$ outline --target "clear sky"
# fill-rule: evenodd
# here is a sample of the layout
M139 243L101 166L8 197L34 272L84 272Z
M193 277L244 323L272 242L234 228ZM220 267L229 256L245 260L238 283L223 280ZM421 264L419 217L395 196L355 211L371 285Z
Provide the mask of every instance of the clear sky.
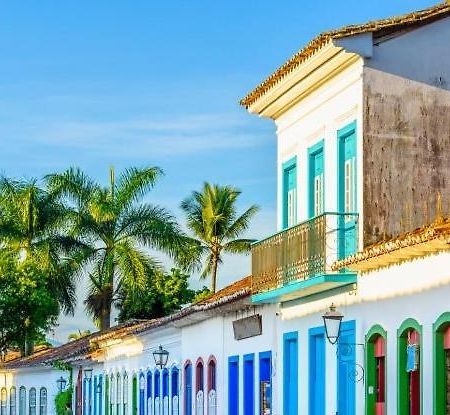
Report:
M319 32L351 23L357 23L432 6L431 0L396 0L360 1L352 0L281 1L265 0L189 1L121 0L41 0L28 2L2 1L0 19L0 172L9 176L37 177L72 166L79 166L101 181L107 180L109 166L114 165L118 169L132 165L159 165L167 173L150 197L152 201L166 207L179 217L179 201L205 181L235 185L243 190L241 208L256 203L262 207L250 233L257 238L268 235L275 230L276 153L274 127L271 122L246 114L237 101ZM220 286L249 273L249 257L227 259L220 273ZM67 332L90 325L80 305L75 318L63 319L56 335L59 340L65 340ZM193 284L199 284L194 275Z

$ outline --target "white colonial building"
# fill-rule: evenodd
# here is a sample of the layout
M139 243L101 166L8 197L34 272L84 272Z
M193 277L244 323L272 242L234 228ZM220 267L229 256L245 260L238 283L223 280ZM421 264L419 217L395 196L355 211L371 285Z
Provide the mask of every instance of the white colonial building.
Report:
M258 415L365 415L450 415L450 155L450 5L442 4L419 12L320 34L240 102L249 112L273 119L277 127L278 233L252 245L252 274L203 301L162 319L131 323L2 365L0 415L54 414L53 401L63 380L73 380L75 415Z

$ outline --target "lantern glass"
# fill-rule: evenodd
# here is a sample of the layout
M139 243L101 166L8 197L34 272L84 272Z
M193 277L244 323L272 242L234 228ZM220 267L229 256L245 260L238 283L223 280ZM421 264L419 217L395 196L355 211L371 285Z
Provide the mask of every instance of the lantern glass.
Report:
M155 360L155 365L161 369L165 367L167 365L169 353L167 350L163 349L161 345L160 345L158 349L153 352L154 362Z
M66 378L65 380L62 376L57 380L57 384L59 392L63 392L65 389L67 383Z
M327 312L323 315L323 319L327 338L331 344L336 344L339 339L341 328L341 323L343 318L343 314L336 310L335 304L332 304Z

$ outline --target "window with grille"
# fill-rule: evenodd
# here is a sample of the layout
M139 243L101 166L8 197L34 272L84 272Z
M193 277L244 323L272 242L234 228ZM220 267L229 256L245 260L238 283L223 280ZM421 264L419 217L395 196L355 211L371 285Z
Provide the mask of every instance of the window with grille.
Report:
M36 415L36 390L35 388L31 388L29 392L29 415Z
M47 389L44 387L43 386L40 390L39 412L39 415L47 415Z

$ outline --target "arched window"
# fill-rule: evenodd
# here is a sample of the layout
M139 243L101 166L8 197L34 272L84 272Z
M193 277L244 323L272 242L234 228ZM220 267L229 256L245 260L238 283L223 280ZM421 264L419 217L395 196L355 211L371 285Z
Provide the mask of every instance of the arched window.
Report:
M434 357L433 361L434 369L434 385L435 415L447 415L450 411L450 312L446 312L439 317L433 326L434 344L434 348L433 352Z
M199 414L199 413L203 414L204 410L204 368L203 361L200 357L197 362L196 367L196 413Z
M26 388L23 386L21 386L19 390L19 415L26 415Z
M145 413L145 383L146 385L145 377L144 373L140 372L139 377L139 415L144 415Z
M29 415L36 415L36 390L34 387L29 390Z
M407 319L401 326L398 331L398 399L397 397L398 406L397 415L420 415L421 411L422 390L421 361L420 355L421 351L421 335L422 329L415 319Z
M172 411L172 415L178 415L179 413L179 372L178 368L174 367L173 366L171 373L171 391Z
M40 390L39 405L39 415L47 415L47 389L44 387L43 386Z
M0 414L3 415L7 415L7 391L6 387L2 387L0 393Z
M109 386L110 394L110 415L115 415L116 394L116 386L115 377L112 373L110 376L110 382Z
M152 384L152 372L148 371L147 374L147 415L153 415L153 397L152 393L153 389Z
M154 411L155 415L160 415L161 411L161 407L160 388L160 374L159 370L155 370L154 375Z
M208 415L216 415L217 409L216 383L216 361L213 356L209 358L207 368L207 389Z
M123 379L123 415L127 415L128 413L128 377L127 373L125 373Z
M381 326L377 325L370 329L366 336L366 402L367 400L366 411L367 415L386 415L386 341L387 335L385 330Z
M162 375L162 399L163 411L163 415L169 415L169 372L167 368L163 370Z
M10 415L16 415L16 389L14 386L10 388Z
M190 361L185 362L184 371L184 415L192 415L192 365Z

